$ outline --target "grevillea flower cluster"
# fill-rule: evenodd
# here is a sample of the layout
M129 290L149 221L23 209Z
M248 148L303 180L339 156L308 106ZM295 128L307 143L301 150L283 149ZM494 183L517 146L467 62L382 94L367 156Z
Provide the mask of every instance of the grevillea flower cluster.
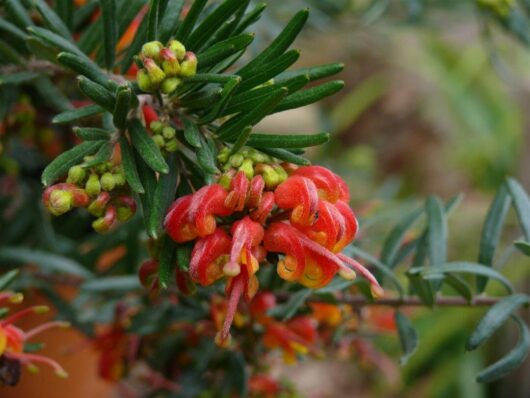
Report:
M95 231L103 233L111 230L120 222L127 222L136 213L136 203L131 194L130 189L125 179L121 166L115 165L110 161L94 164L94 157L86 157L84 163L70 168L66 181L49 186L43 193L43 203L52 215L58 216L66 213L75 208L86 208L90 214L96 217L92 224Z
M38 371L37 364L42 364L50 366L59 377L68 377L67 372L54 360L45 356L33 353L25 352L25 345L30 342L36 336L46 330L57 327L65 327L69 326L69 322L59 321L52 321L44 323L30 330L25 331L15 325L18 320L33 314L42 314L49 311L48 306L31 306L8 316L0 320L0 357L4 360L12 361L16 366L25 365L29 371L34 373ZM0 304L6 301L15 304L22 302L23 298L22 294L9 292L0 292ZM13 372L13 379L7 382L14 385L18 383L20 372Z
M194 193L178 198L169 209L164 224L168 234L176 243L195 242L191 256L189 272L193 281L205 286L220 280L225 280L228 305L223 327L216 339L219 345L226 344L230 328L241 297L251 301L258 289L258 280L256 275L268 254L275 254L279 257L276 264L278 276L287 281L299 283L309 288L319 288L329 283L337 273L345 279L354 279L357 271L371 283L373 296L380 296L383 290L367 269L341 252L354 238L358 228L356 217L348 204L349 192L345 182L330 170L320 166L297 167L289 163L279 163L273 159L258 156L260 152L254 151L250 156L241 155L235 167L234 156L226 159L225 173L219 178L219 182L205 186Z

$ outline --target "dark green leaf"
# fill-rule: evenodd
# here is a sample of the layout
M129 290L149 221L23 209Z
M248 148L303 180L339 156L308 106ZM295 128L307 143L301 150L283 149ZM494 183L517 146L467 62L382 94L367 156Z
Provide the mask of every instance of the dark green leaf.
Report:
M170 279L175 267L176 246L172 239L167 235L162 238L162 242L160 251L159 262L159 267L158 274L160 286L165 289L170 285Z
M244 77L249 76L253 73L253 71L259 68L264 64L272 61L284 53L293 42L301 30L307 20L309 13L307 9L305 9L297 13L273 42L262 52L250 62L236 73L237 74Z
M169 158L169 173L159 177L154 194L147 230L149 236L156 239L159 235L163 219L169 206L174 199L177 186L179 173L177 166L178 164L176 154L171 154Z
M274 112L280 112L291 109L302 107L319 101L324 98L332 95L341 90L344 86L344 82L338 80L322 84L316 87L294 93L283 100L274 110Z
M162 7L167 3L161 0L150 0L148 17L147 36L147 41L152 41L158 39L158 28L159 22L162 18L161 14L163 11Z
M201 148L201 135L197 126L194 122L186 118L183 118L184 126L184 136L186 141L192 146L196 148Z
M62 52L57 55L57 59L60 63L78 73L106 88L110 88L109 83L109 77L103 73L95 63L89 59L85 57L81 57L75 54L68 52Z
M78 81L79 87L83 94L108 111L113 113L115 106L115 98L113 94L104 87L82 76L78 76Z
M14 37L19 39L20 40L25 40L27 36L27 35L24 31L20 29L15 25L8 21L4 19L0 18L0 31L10 34Z
M220 116L226 107L236 90L241 80L239 76L235 76L230 79L225 85L221 93L221 98L217 103L205 116L200 119L199 123L204 124L211 123Z
M469 338L466 344L466 350L473 350L477 348L490 338L493 333L502 325L503 325L511 314L522 305L528 305L530 302L530 296L522 294L515 294L502 299L489 309L485 315L481 320L472 334Z
M233 33L234 35L242 33L246 28L256 22L261 16L267 5L266 3L260 3L255 6L255 8L248 13L244 15L241 21Z
M28 27L28 31L46 43L52 46L57 48L62 51L73 53L78 55L81 57L86 57L86 55L73 43L67 40L60 36L55 33L43 28L34 26L29 28Z
M129 130L131 141L133 145L149 167L156 171L164 174L168 173L169 169L167 164L162 155L159 149L142 124L138 119L134 119L129 122Z
M104 129L96 128L85 128L75 127L73 130L76 136L85 141L93 141L110 140L111 136L111 132Z
M332 76L342 71L345 65L341 63L335 64L327 64L313 67L305 68L298 69L284 72L275 78L275 83L281 84L290 79L300 76L308 76L310 82L311 82L331 76Z
M108 141L105 145L101 146L99 150L95 153L94 157L88 161L84 161L84 166L89 168L103 163L109 160L112 154L114 146L114 144Z
M114 66L116 46L118 38L117 11L116 0L99 0L102 13L103 33L103 49L106 68L110 70Z
M398 311L396 311L394 315L395 320L403 353L400 359L400 363L402 366L405 365L409 358L413 355L417 348L419 342L419 338L416 330L412 324L405 315Z
M213 151L213 145L210 145L208 139L203 137L201 145L197 150L196 157L197 155L197 160L203 171L209 174L214 174L218 172L216 159L216 155Z
M176 39L182 42L187 46L187 39L199 17L206 4L208 0L195 0L192 5L183 21L180 25L175 36Z
M299 156L288 150L283 149L269 148L260 148L261 151L277 159L278 159L295 164L304 166L307 165L311 165L310 161L300 156Z
M6 75L0 75L0 87L4 85L10 84L15 85L23 84L34 80L38 78L42 74L35 72L19 72L17 73L13 73Z
M122 135L119 140L121 152L123 170L127 181L132 190L138 193L145 193L144 188L140 180L136 166L133 151L129 144L126 137Z
M16 269L9 271L1 276L0 277L0 291L5 291L12 283L17 277L19 273L19 269Z
M472 291L468 283L462 278L456 275L448 273L445 277L445 282L450 286L460 295L464 298L470 303L473 297Z
M177 258L177 265L181 271L188 271L190 262L192 249L192 245L188 244L181 244L177 245L177 250L176 254Z
M511 198L505 183L499 189L489 210L482 229L479 253L478 262L486 266L492 266L496 247L498 246L504 223L511 203ZM487 278L479 276L476 281L477 291L479 293L483 292L487 283Z
M18 0L5 0L3 2L8 14L12 19L20 28L24 29L29 26L33 26L34 24L28 12L24 7L22 2Z
M127 118L131 105L132 92L130 88L122 85L118 91L116 97L116 103L113 115L113 122L116 127L120 130L125 130L127 123Z
M90 105L79 108L61 113L55 116L51 121L55 124L64 124L76 121L80 119L95 115L104 111L105 110L98 105Z
M55 254L46 252L41 250L15 247L4 247L0 249L0 260L7 262L12 262L25 265L26 264L34 264L44 271L48 271L59 272L74 275L80 277L87 278L92 276L92 274L80 264L68 258Z
M63 153L53 160L45 169L42 174L41 180L44 185L49 185L55 181L58 178L67 173L70 168L71 167L80 163L85 156L94 154L100 147L106 143L106 141L87 141L89 142L84 142Z
M48 106L60 112L63 112L73 108L73 107L70 101L63 92L57 85L53 83L49 77L45 76L41 76L41 77L32 82L33 87L35 88L41 98L46 102Z
M243 35L236 36L215 44L205 50L197 54L198 62L198 66L199 70L202 70L213 65L242 50L252 43L255 36L252 34L241 34Z
M153 200L154 200L154 193L156 189L157 179L155 173L145 162L137 150L134 150L134 156L137 172L142 185L144 188L144 193L139 195L143 211L144 220L144 224L147 226L149 223Z
M303 289L293 294L292 294L288 301L273 308L268 311L267 314L274 317L285 321L293 317L297 312L305 303L307 299L311 296L313 290L307 289Z
M178 27L179 21L179 17L182 11L184 4L184 0L170 0L167 5L163 16L159 24L159 38L162 43L166 43L170 38L176 31Z
M519 328L519 341L515 348L511 350L508 354L501 359L480 372L477 378L477 382L484 383L492 382L501 378L512 372L524 363L530 351L530 333L527 326L521 318L515 315L513 318L517 323Z
M51 30L68 40L72 42L72 38L68 28L63 22L63 21L48 5L44 0L34 0L35 7L42 17L47 27Z
M247 145L256 148L303 148L320 145L326 143L329 139L329 133L323 133L308 135L299 135L283 134L279 135L267 134L260 134L256 133L251 135Z
M55 0L55 6L56 12L66 26L67 26L68 30L72 29L74 25L74 0Z
M524 189L515 179L509 178L507 181L508 190L512 198L513 203L519 219L520 224L527 242L530 242L530 199Z
M81 285L81 290L87 292L98 293L107 292L111 293L124 292L130 292L141 288L137 275L133 276L124 276L106 277L90 280Z
M235 154L240 150L243 148L243 147L247 142L251 134L252 130L252 126L247 126L238 137L236 141L232 147L230 151L229 156L231 156Z
M220 84L226 83L238 77L233 75L228 75L209 73L200 73L186 79L186 83L222 83Z
M515 247L522 253L526 255L526 256L530 256L530 245L528 242L522 241L518 241L514 242Z

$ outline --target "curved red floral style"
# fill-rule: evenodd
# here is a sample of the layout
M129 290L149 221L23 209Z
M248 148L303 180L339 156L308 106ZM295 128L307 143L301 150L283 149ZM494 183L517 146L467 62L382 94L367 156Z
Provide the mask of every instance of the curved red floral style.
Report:
M250 300L257 292L259 264L267 257L267 253L276 253L279 257L276 264L278 276L287 281L299 283L310 288L320 288L329 283L337 274L346 279L355 279L356 272L368 280L376 297L383 293L377 281L366 268L354 260L340 253L354 238L358 229L358 223L354 213L348 204L349 192L345 183L340 177L324 167L318 166L297 167L291 164L274 164L258 163L252 168L228 169L219 179L219 184L208 185L175 201L168 211L164 223L168 235L178 243L196 241L191 256L189 273L193 281L206 286L226 277L226 294L228 298L224 323L217 337L218 344L225 344L229 336L229 331L241 298ZM293 329L298 324L290 322L289 327L275 325L268 333L267 341L272 345L283 345L291 357L296 350L292 347L304 347L303 340ZM290 343L295 345L287 350Z

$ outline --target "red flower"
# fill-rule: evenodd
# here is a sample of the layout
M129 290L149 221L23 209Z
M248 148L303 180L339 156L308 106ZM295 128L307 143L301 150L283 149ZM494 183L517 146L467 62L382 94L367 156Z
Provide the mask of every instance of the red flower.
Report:
M215 216L226 216L231 214L231 210L227 209L224 205L225 200L227 196L227 192L219 184L213 184L204 187L193 194L187 195L178 199L171 207L166 216L164 224L166 230L173 240L180 243L192 240L198 237L204 237L214 233L216 226Z
M231 239L225 231L217 227L214 233L197 241L192 252L190 263L190 274L193 280L203 285L208 285L223 277L222 267L226 262L231 246Z

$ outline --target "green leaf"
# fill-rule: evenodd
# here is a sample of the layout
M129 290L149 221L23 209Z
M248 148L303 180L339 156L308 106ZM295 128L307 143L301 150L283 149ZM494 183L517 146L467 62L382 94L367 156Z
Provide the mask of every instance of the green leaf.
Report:
M99 0L102 13L103 29L103 49L106 68L110 70L114 66L116 47L118 40L118 26L116 22L117 20L117 9L116 0Z
M189 271L189 267L191 256L192 249L192 245L188 244L178 244L177 247L176 255L177 261L177 265L180 270L185 272Z
M241 21L236 28L233 33L235 35L242 33L245 29L260 19L261 15L268 5L265 3L260 3L255 6L255 8L243 16Z
M28 12L24 7L22 2L18 0L4 0L4 5L6 10L8 14L11 18L17 25L23 29L29 26L33 26L34 24Z
M530 256L530 245L528 242L522 241L517 241L515 242L514 243L515 247L522 253L527 256Z
M88 168L91 167L101 164L109 160L112 154L114 146L114 143L108 142L104 145L102 145L91 160L84 162L84 166Z
M249 76L257 69L263 65L274 60L284 53L291 45L301 30L308 18L309 11L306 9L299 12L295 15L284 29L272 43L263 51L250 62L238 71L236 74L244 77Z
M46 43L50 45L59 49L59 50L76 54L82 57L88 58L75 44L67 40L53 32L49 30L34 26L29 28L28 27L28 31Z
M233 13L239 9L242 0L225 0L222 4L217 7L214 11L209 14L191 34L186 42L186 46L191 51L196 52L201 49L209 38L213 36L216 31L222 26L223 22L227 21Z
M505 286L508 292L513 292L513 288L509 280L504 277L503 275L489 267L480 264L469 262L451 262L435 268L430 268L420 267L409 270L409 273L415 274L420 273L425 278L437 278L441 275L449 272L462 273L469 273L479 275L487 276L498 281Z
M129 122L129 130L131 141L133 145L149 167L156 171L164 174L168 173L169 169L167 164L162 155L159 149L142 124L138 119L134 119Z
M187 143L196 148L201 148L201 135L197 126L195 123L187 118L183 118L184 128L184 136Z
M344 86L344 81L336 80L306 90L300 91L290 95L281 102L273 112L280 112L291 109L302 107L319 101L324 98L332 95L341 90Z
M164 14L159 24L159 38L162 43L166 43L174 33L178 27L180 14L181 14L184 4L184 0L172 0L168 2Z
M229 156L231 156L235 154L240 150L242 149L245 144L246 144L251 134L252 130L252 126L247 126L239 136L229 152Z
M496 248L499 244L503 226L511 203L511 198L505 183L499 189L490 207L482 229L479 252L478 258L478 262L486 266L492 266ZM479 293L483 292L487 283L487 278L478 276L476 281L477 291Z
M310 135L286 134L277 135L273 134L260 134L256 133L251 135L247 145L256 148L303 148L320 145L326 143L329 139L329 133L324 133L314 134Z
M20 29L15 25L8 21L4 19L0 18L0 31L7 33L20 40L24 40L27 38L27 34L22 30Z
M115 106L115 98L113 94L104 87L82 76L78 76L78 84L80 89L82 93L99 105L108 111L113 113Z
M417 331L407 317L397 310L394 315L395 320L403 353L400 359L400 364L401 366L405 365L408 360L414 353L418 347L419 339Z
M519 341L516 346L505 356L479 373L477 377L477 382L486 383L492 382L501 378L507 375L524 363L530 351L530 333L524 321L519 316L515 316L512 318L516 321L519 328Z
M333 64L328 64L312 67L306 68L302 68L294 70L284 72L275 78L275 83L281 84L290 79L300 76L307 76L310 82L322 79L327 77L332 76L340 72L344 69L344 64L340 63L335 63Z
M9 271L1 276L0 277L0 291L3 291L7 289L17 277L19 273L19 269L16 269Z
M176 39L182 42L187 46L187 39L199 17L206 4L209 0L195 0L192 5L183 21L180 25L175 36Z
M176 245L168 235L167 235L162 238L162 240L159 258L159 267L158 274L160 286L165 289L169 286L171 276L175 268Z
M310 161L302 157L297 155L290 151L285 149L267 148L260 148L261 151L275 158L301 166L310 165L311 163Z
M211 123L220 116L226 107L236 90L238 86L241 81L241 77L235 76L228 81L223 88L220 99L214 107L204 116L200 119L199 123L204 124Z
M35 7L42 17L47 27L51 30L68 40L72 42L72 38L68 28L63 22L63 21L48 5L44 0L34 0Z
M122 135L119 140L120 148L121 150L122 164L126 180L133 191L139 193L144 193L145 191L140 179L136 165L133 150L130 146L128 141L126 137Z
M73 108L73 107L70 101L59 87L53 83L49 77L45 76L41 76L32 83L33 86L36 90L39 96L46 102L48 106L60 112L64 112L65 111Z
M51 121L55 124L65 124L69 123L74 122L80 119L95 115L104 111L105 110L98 105L91 105L87 106L63 112L55 116Z
M481 320L466 343L466 350L473 350L477 348L490 338L497 329L502 325L503 325L510 315L522 305L528 305L530 302L530 296L523 294L515 294L502 299L490 308Z
M527 242L530 242L530 199L524 189L515 179L509 178L507 182L508 189L513 201L514 206L518 216L520 224Z
M232 37L209 47L205 50L197 54L198 64L199 70L202 70L215 64L244 49L250 45L253 41L255 36L252 34L243 34L238 36Z
M383 245L381 252L381 262L391 269L396 265L396 260L400 247L402 246L403 240L406 234L418 220L423 213L424 209L423 207L416 209L396 225L387 236Z
M124 292L130 292L136 290L141 289L141 286L137 276L136 275L132 276L124 276L104 277L100 277L96 279L90 280L82 284L80 288L83 292L100 293L107 292L111 293Z
M57 55L57 59L61 64L82 75L93 81L98 84L106 88L110 88L109 81L109 77L103 73L100 69L94 62L89 59L85 57L81 57L75 54L68 52L62 52Z
M119 87L116 97L116 103L115 108L113 114L113 122L116 127L120 130L126 130L127 120L128 114L131 107L132 92L130 88L125 86Z
M445 282L454 289L457 293L468 301L468 303L471 303L473 296L472 290L467 282L462 278L456 275L448 273L445 277Z
M134 150L134 157L136 166L141 183L144 188L144 193L139 195L140 201L142 206L144 219L144 223L147 227L149 224L150 217L154 195L156 188L157 181L155 173L145 162L137 150Z
M78 263L66 257L36 249L13 247L4 247L0 249L0 260L8 262L12 262L25 265L26 264L34 264L44 271L51 271L69 274L84 278L87 278L92 276L91 272Z
M55 6L56 12L66 26L68 30L72 30L74 25L74 0L55 0Z
M12 84L13 85L18 85L22 84L27 83L36 79L42 75L36 72L19 72L17 73L13 73L6 75L0 75L0 87L6 85Z
M169 173L159 177L154 194L147 229L149 236L156 239L159 235L162 226L162 222L168 208L175 197L179 174L177 166L178 164L176 154L171 154L169 158Z
M64 152L52 161L45 169L42 174L41 180L44 185L49 185L57 179L68 172L71 167L82 162L85 156L94 154L100 147L106 143L106 141L87 141L89 142L84 142L65 152Z
M293 317L297 312L305 303L307 299L311 296L313 290L307 289L302 289L291 295L288 301L273 308L267 311L267 315L275 317L285 321Z
M252 74L243 78L243 81L238 88L238 92L244 92L267 82L278 74L285 70L297 61L300 55L300 50L290 50L276 59L253 70Z
M185 82L188 83L219 83L223 84L240 77L233 75L227 75L211 73L200 73L186 79Z
M429 197L426 204L427 222L428 255L430 264L432 267L436 267L447 262L447 222L442 202L437 197ZM434 281L433 287L436 292L441 286L441 281Z
M270 114L271 110L275 108L280 101L287 95L287 89L281 88L271 94L261 102L260 106L251 111L246 114L234 117L223 124L217 131L219 138L227 140L235 138L244 128L250 125L255 125L265 117Z
M214 174L219 171L217 167L216 155L213 150L214 145L208 144L212 142L207 138L202 137L201 147L197 149L196 156L197 156L197 160L203 171L209 174Z
M158 28L159 22L162 18L161 16L163 12L163 8L166 4L166 2L161 0L150 0L148 17L147 34L147 41L152 41L158 39Z
M98 128L85 128L75 127L73 130L74 134L84 141L99 141L104 140L108 141L111 137L111 132L104 129Z

